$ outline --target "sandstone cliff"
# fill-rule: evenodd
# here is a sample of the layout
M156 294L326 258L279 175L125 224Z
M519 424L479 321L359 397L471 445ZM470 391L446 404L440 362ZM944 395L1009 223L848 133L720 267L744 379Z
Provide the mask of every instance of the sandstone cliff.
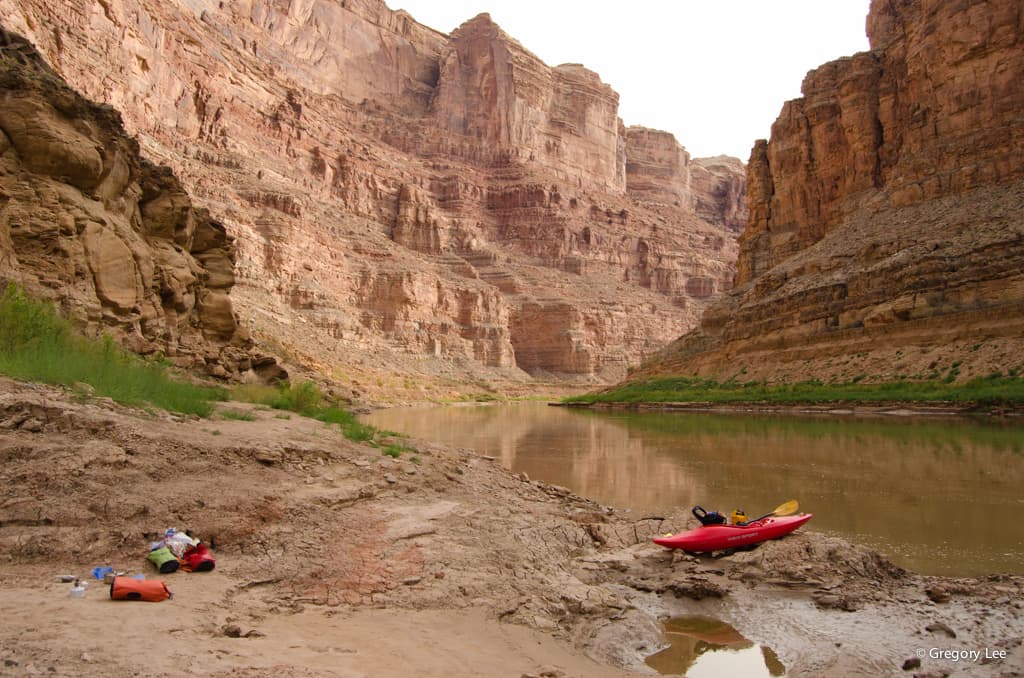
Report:
M110 332L138 354L163 353L184 367L201 369L218 376L240 376L254 367L247 332L236 323L229 292L233 284L234 245L223 226L193 204L171 171L140 159L138 144L125 135L119 115L110 107L92 104L67 87L26 40L0 29L0 282L14 281L37 295L57 301L91 333ZM256 361L256 369L273 366L273 361Z
M438 84L430 106L440 128L450 133L446 141L458 140L457 144L441 151L456 156L462 147L491 154L492 162L528 161L531 167L542 168L561 181L621 193L625 186L625 162L621 122L617 116L618 95L594 73L577 64L563 64L552 69L502 32L487 14L478 15L454 31L440 52Z
M743 191L741 166L718 163L715 170L698 169L670 134L635 148L617 116L617 93L581 65L547 66L481 14L446 37L375 0L294 2L189 0L105 0L0 0L0 11L11 28L26 33L67 80L89 96L119 108L147 155L174 168L197 203L207 208L237 242L236 281L231 296L254 337L285 357L308 363L365 391L381 386L421 398L427 381L477 379L481 385L551 375L610 380L695 324L709 298L731 286L737 249L734 228ZM666 161L671 175L652 180Z
M802 98L785 103L769 140L756 143L748 167L749 223L741 238L736 289L707 312L699 331L683 339L643 372L698 372L783 378L924 377L957 369L961 378L1024 367L1024 116L1024 15L1017 1L939 3L922 0L873 0L867 23L872 50L820 66L805 77Z

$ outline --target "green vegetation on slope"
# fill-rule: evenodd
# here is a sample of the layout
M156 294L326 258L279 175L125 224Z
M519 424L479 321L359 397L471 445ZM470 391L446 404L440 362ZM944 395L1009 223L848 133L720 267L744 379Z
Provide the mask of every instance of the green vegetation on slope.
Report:
M395 435L358 421L355 415L340 407L328 403L317 385L309 380L295 385L283 385L277 388L269 387L245 386L236 388L233 395L237 399L266 405L275 409L293 412L331 424L337 424L345 437L356 442L364 442L372 446L381 447L381 438ZM410 448L392 443L386 446L384 454L395 457Z
M89 385L98 396L109 397L122 404L145 407L150 406L170 411L207 417L213 412L215 401L226 400L229 394L223 389L198 386L173 379L164 365L157 361L148 361L120 349L108 335L99 340L89 339L77 333L70 322L58 315L52 304L32 299L11 283L0 294L0 373L18 379L70 386L81 383ZM351 440L381 446L379 438L391 435L359 422L351 412L326 402L319 388L309 381L293 386L284 385L280 387L243 386L235 389L234 398L293 412L339 426L344 435ZM252 420L252 415L228 410L221 413L224 419ZM409 448L391 442L384 451L395 457Z
M694 377L667 377L627 383L604 391L566 398L565 403L658 403L681 402L797 404L801 403L856 402L951 402L965 404L991 405L1024 403L1024 379L1014 375L995 374L963 383L955 383L950 379L914 382L908 381L866 384L855 382L826 384L819 381L769 385L763 382L722 382Z
M226 393L221 389L202 387L174 380L168 374L165 366L158 362L146 361L120 349L108 335L99 340L85 338L76 332L69 321L59 316L51 304L31 299L11 283L0 294L0 373L18 379L65 385L84 383L92 387L97 395L111 398L119 403L136 406L152 406L174 412L207 416L213 411L213 401L225 399Z

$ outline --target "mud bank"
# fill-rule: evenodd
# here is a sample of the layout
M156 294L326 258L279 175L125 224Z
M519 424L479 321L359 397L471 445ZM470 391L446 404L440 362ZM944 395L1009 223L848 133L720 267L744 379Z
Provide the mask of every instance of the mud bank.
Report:
M642 660L664 646L659 620L695 612L728 621L750 640L772 646L790 675L1013 675L1024 671L1023 577L935 578L907 573L866 549L809 530L725 558L691 557L652 545L649 537L688 525L683 516L630 516L500 467L493 458L417 440L398 460L344 439L337 429L312 420L232 402L221 407L246 412L252 419L188 419L127 409L103 400L77 401L60 389L0 380L0 479L7 490L0 502L0 673L61 675L386 676L625 676L651 673ZM112 603L100 582L92 582L84 599L72 599L53 575L68 572L84 576L101 564L158 576L144 559L149 539L173 525L214 543L217 568L209 573L162 575L176 597L162 603ZM951 660L959 650L988 650L1000 659Z

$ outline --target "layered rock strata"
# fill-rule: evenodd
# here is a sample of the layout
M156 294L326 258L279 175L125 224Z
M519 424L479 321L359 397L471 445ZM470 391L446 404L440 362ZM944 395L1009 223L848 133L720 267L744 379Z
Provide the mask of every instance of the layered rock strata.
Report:
M146 153L175 169L197 202L207 207L236 239L237 257L232 298L256 336L281 353L369 389L384 374L522 381L529 374L611 380L696 322L708 299L731 285L737 244L731 227L742 182L734 170L694 188L686 161L669 178L632 193L628 164L654 168L653 147L630 149L630 136L617 117L617 94L594 73L573 63L549 68L482 14L446 37L375 1L305 3L113 0L99 4L78 0L0 0L0 11L12 28L26 33L70 82L89 96L120 108ZM689 159L670 135L661 135L670 156Z
M229 293L234 283L234 242L205 209L197 209L169 168L154 165L140 158L138 144L124 133L119 115L112 108L91 103L72 91L43 61L28 41L0 29L0 281L17 283L35 295L60 301L62 308L90 333L109 332L139 354L163 353L181 365L226 377L273 366L273 360L253 360L247 331L236 322Z
M719 224L738 234L743 230L747 223L749 213L746 193L747 189L746 166L737 158L729 156L717 156L709 158L696 158L691 165L691 181L697 214L711 223Z
M747 374L783 378L879 376L886 378L924 377L953 372L961 378L1024 367L1024 176L1024 28L1019 3L1013 1L936 3L913 0L874 0L867 22L872 51L831 62L809 73L803 83L803 97L786 103L773 127L771 140L756 143L748 167L749 224L742 235L736 289L706 313L699 332L685 338L645 371L734 372L742 366Z

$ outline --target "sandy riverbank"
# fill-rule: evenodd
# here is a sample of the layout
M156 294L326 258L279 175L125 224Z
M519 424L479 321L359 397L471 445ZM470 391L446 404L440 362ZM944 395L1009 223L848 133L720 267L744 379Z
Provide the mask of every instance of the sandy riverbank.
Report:
M664 646L658 619L697 612L726 620L750 639L773 647L790 675L906 675L900 667L920 649L1005 651L1007 657L986 663L925 658L917 672L932 676L947 671L996 676L1024 672L1023 578L942 579L908 574L871 552L809 530L724 558L692 558L650 544L650 536L685 526L685 518L624 516L563 489L511 474L486 456L420 441L398 460L349 441L320 422L234 403L223 406L248 412L254 420L186 419L142 413L99 400L75 402L63 390L0 380L0 472L6 491L0 503L0 674L9 675L438 676L627 676L649 672L642 659ZM213 541L218 564L212 573L165 575L175 597L162 603L112 603L102 585L93 581L84 599L73 599L53 575L107 564L156 576L144 558L148 540L171 525Z

